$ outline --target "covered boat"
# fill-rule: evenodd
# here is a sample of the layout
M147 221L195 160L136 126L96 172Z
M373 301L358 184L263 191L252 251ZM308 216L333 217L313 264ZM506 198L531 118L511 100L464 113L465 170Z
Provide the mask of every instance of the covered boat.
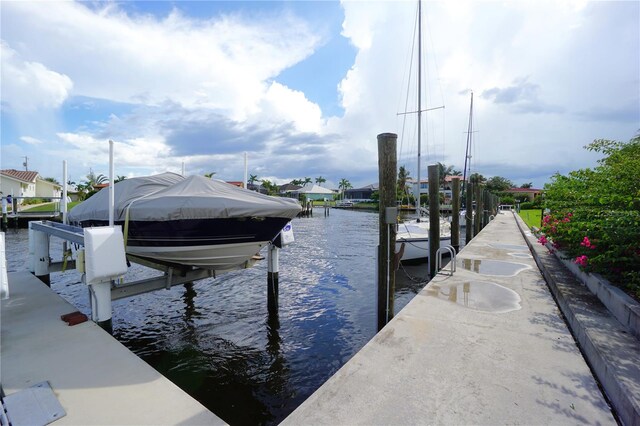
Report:
M164 173L158 175L126 179L114 185L115 197L114 221L116 225L122 225L127 254L154 260L217 270L229 269L242 265L279 234L286 224L300 212L301 208L296 200L269 196L237 187L221 181L199 176L184 177L173 173ZM105 188L87 200L73 208L69 214L69 221L84 227L109 225L109 189Z

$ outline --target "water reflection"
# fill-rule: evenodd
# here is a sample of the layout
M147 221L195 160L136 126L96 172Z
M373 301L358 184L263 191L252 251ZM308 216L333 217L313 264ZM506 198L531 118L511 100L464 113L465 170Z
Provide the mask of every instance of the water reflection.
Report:
M470 259L466 258L464 259L460 259L460 264L462 268L484 275L505 276L514 276L526 269L531 269L530 265L512 262L484 259Z
M470 281L459 284L451 284L447 285L431 284L426 288L426 295L451 302L463 307L484 312L503 313L521 309L521 299L517 292L493 282L479 281Z

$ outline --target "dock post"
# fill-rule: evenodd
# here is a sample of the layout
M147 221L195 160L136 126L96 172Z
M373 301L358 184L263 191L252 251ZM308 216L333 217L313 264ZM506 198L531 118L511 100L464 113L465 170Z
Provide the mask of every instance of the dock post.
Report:
M49 266L50 262L49 249L50 238L46 233L38 231L33 231L34 246L34 260L33 258L34 272L35 276L50 287L50 279Z
M92 312L92 320L107 332L112 333L112 310L111 287L111 281L102 281L89 285L90 301Z
M473 184L469 182L470 183L466 183L465 200L465 245L471 241L473 237Z
M267 291L268 301L267 299L268 311L270 314L274 314L278 312L279 281L279 248L273 244L269 244L267 261L268 265L268 287Z
M429 212L429 251L428 255L429 275L432 279L437 274L435 258L436 253L440 247L440 220L439 177L438 165L428 165L428 174Z
M460 177L452 177L452 210L451 233L451 244L457 253L459 251L460 243Z
M382 133L377 136L378 148L379 182L379 234L377 280L378 286L377 329L381 330L394 316L395 275L393 268L395 255L396 227L390 224L395 222L395 217L391 223L387 216L388 208L393 208L397 209L396 200L397 170L397 135L392 133Z
M476 204L475 212L474 231L474 236L478 235L481 229L482 229L481 225L482 219L482 212L483 208L481 194L482 196L482 190L481 186L479 182L474 182L474 196Z
M2 217L1 228L2 232L6 232L8 229L8 211L7 209L8 205L6 197L2 196L0 194L2 206Z

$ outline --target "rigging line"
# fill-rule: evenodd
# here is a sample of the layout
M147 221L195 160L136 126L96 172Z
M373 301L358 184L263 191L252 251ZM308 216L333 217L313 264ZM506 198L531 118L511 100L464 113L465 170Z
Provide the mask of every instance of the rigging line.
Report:
M404 109L405 113L399 113L396 115L404 115L402 125L400 136L400 152L402 152L406 134L407 119L406 115L408 110L411 83L411 78L413 67L413 58L415 50L416 32L418 31L417 26L417 20L415 20L414 23L411 46L408 53L409 62L408 73L404 76L406 76L407 85L405 101Z

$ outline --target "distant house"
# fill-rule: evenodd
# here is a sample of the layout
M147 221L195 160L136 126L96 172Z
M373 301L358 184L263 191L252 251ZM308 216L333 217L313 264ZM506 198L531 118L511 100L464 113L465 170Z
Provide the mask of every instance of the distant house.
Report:
M3 196L13 195L21 204L20 197L56 198L61 196L62 190L61 185L42 179L38 172L32 171L21 171L13 169L8 169L4 170L0 170L0 190Z
M506 192L513 195L514 197L519 198L526 196L528 200L532 202L542 194L544 190L532 188L511 188L504 192Z
M348 189L344 191L344 199L356 201L361 201L363 202L372 200L372 195L374 191L378 191L379 186L376 182L375 184L371 184L364 187L352 189Z
M279 186L278 190L279 194L286 196L292 196L294 191L300 190L302 187L298 185L290 184L292 183L289 183Z
M226 181L226 183L242 188L244 188L244 182L240 181Z
M332 190L316 185L307 185L296 190L290 191L291 194L299 198L304 195L308 200L319 200L328 199L332 200L335 194Z

